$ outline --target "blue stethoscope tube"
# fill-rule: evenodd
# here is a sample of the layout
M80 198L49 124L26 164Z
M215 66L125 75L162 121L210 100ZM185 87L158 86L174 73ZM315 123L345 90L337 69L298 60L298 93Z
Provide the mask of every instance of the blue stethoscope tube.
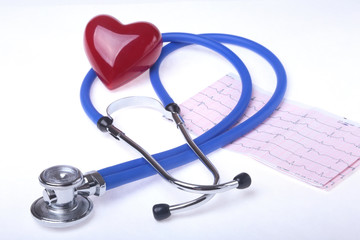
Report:
M236 36L223 34L210 34L196 35L180 33L166 33L162 35L164 42L170 41L175 43L170 43L163 48L162 53L154 66L150 69L150 76L154 89L165 106L174 102L173 101L162 85L159 76L159 67L164 58L169 54L174 51L189 44L196 43L204 46L216 51L225 57L233 64L240 75L243 85L242 95L238 103L232 112L221 122L216 126L196 139L195 141L206 155L207 154L232 142L253 129L266 119L279 105L285 93L286 87L286 73L281 63L276 56L264 47L250 40ZM214 41L232 44L247 48L259 54L271 64L277 76L277 85L274 94L265 106L250 118L232 129L228 130L242 115L246 108L251 96L251 82L249 74L245 66L237 56L224 46ZM155 174L157 172L142 158L141 158L99 170L106 183L108 190L127 183ZM185 145L163 152L153 155L161 164L166 170L183 165L197 158L195 154ZM102 116L94 107L91 102L90 95L91 86L96 77L95 71L90 70L85 78L81 88L81 100L83 108L91 120L96 124Z

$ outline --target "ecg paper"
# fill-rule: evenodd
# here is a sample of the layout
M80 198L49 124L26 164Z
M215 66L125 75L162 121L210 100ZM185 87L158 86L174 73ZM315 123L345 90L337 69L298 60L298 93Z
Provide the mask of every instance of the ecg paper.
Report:
M281 104L269 118L255 129L241 138L224 147L248 155L273 168L317 187L328 190L355 170L360 165L360 126L345 119L322 111L307 107L284 100ZM228 75L181 104L182 116L188 129L194 133L199 135L211 128L223 119L235 106L241 94L241 82L232 75ZM241 121L246 120L261 108L268 100L270 96L262 90L255 89L245 115Z

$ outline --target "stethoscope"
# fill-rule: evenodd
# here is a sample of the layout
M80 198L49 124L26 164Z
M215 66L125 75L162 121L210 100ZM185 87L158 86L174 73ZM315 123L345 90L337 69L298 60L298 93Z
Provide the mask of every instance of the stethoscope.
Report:
M93 105L90 96L91 87L97 76L92 68L85 77L81 87L80 96L83 109L92 122L103 132L108 133L116 139L124 141L139 152L144 157L95 171L90 172L83 175L80 170L71 166L63 165L51 167L43 171L39 177L40 184L44 187L43 196L35 201L31 207L31 213L42 225L53 227L64 227L71 226L86 219L92 211L93 204L89 197L90 195L100 196L110 189L153 175L157 173L175 187L185 191L203 195L192 200L174 205L158 204L153 207L153 212L155 219L160 220L166 219L172 214L200 206L210 200L215 194L227 191L234 188L241 189L249 187L251 183L251 177L246 173L240 173L231 181L224 183L219 183L220 175L206 155L215 150L232 142L250 131L267 119L281 102L285 93L287 80L284 68L276 56L266 48L250 40L237 36L222 34L203 34L197 35L186 33L163 33L162 38L163 42L171 42L162 48L161 55L150 70L151 83L161 103L153 98L143 97L131 97L120 99L110 104L107 109L107 116L103 116ZM234 109L217 125L194 140L188 134L180 114L180 108L170 96L164 87L159 76L159 69L162 62L170 53L189 44L197 44L210 49L222 55L233 65L240 76L243 88L240 99ZM183 135L187 143L176 148L152 155L125 134L114 125L112 115L117 111L128 106L145 106L158 110L167 118L172 120ZM238 125L234 126L242 116L248 105L251 98L252 86L250 75L244 63L230 50L222 44L234 44L252 50L264 58L274 69L277 79L277 84L273 95L263 108L251 117ZM199 158L207 168L213 173L214 180L212 185L201 185L184 182L173 177L167 171L187 163Z

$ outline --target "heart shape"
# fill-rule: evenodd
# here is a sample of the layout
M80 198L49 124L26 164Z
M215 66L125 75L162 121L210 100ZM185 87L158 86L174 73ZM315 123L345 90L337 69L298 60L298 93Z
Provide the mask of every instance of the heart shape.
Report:
M86 54L93 68L97 75L107 88L111 90L121 86L135 78L147 70L155 63L161 52L162 46L162 41L161 34L157 28L152 24L147 22L140 22L124 25L113 17L106 15L99 15L89 21L86 27L84 37L84 42Z

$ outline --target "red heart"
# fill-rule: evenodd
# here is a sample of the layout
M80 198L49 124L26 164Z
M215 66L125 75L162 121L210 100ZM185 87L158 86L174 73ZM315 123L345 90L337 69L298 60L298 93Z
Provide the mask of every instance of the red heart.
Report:
M100 79L108 89L114 89L125 84L138 76L147 70L155 63L161 52L162 42L161 33L153 24L145 22L139 22L127 25L123 25L116 19L107 15L101 15L92 19L86 26L84 38L85 51L92 67Z

